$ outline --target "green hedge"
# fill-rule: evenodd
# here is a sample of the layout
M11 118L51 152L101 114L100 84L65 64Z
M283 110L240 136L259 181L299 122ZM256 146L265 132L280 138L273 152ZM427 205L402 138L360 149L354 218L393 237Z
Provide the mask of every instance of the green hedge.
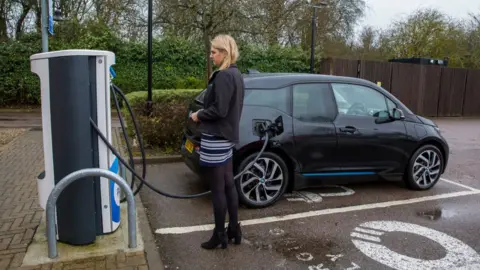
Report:
M187 110L188 106L200 92L201 89L174 89L170 90L153 90L152 95L153 105L152 116L148 117L144 115L145 103L147 96L147 92L143 91L139 92L133 92L126 95L140 126L140 130L146 148L154 149L166 154L178 153L181 146L181 139L184 125L187 118ZM132 139L135 136L133 123L125 105L122 111L127 121L129 135Z
M49 38L49 51L69 49L85 49L106 50L114 52L116 56L116 62L114 66L117 76L113 81L126 93L147 90L147 47L145 41L137 42L131 42L120 39L108 26L91 23L86 25L80 25L73 22L63 22L56 26L56 35ZM205 65L204 46L201 41L192 41L174 37L168 37L161 39L153 40L153 89L197 89L205 87ZM0 43L0 106L14 105L40 105L40 79L30 71L30 62L29 57L33 54L41 52L41 36L37 34L25 34L19 39ZM264 47L239 42L241 56L238 63L239 68L243 71L247 69L257 69L263 72L309 72L309 55L298 47L292 48L286 48L278 46Z

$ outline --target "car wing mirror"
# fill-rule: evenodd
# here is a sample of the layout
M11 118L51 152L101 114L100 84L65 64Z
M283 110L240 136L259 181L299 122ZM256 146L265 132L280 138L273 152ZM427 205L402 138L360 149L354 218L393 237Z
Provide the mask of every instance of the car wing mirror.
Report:
M375 123L380 124L384 123L391 122L393 119L389 112L387 111L377 111L379 112L375 112L373 115L375 118Z
M405 119L405 116L402 110L397 108L393 108L393 113L392 118L395 120L401 120Z

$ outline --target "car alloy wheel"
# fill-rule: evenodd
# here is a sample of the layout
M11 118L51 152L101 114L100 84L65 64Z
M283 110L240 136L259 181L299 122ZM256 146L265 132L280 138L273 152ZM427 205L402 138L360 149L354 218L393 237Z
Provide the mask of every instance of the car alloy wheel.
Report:
M440 177L443 166L443 159L441 154L437 147L430 145L426 145L417 150L415 154L412 157L412 161L410 164L410 172L408 178L408 183L411 188L419 190L425 190L430 188L434 186L438 181Z
M251 168L242 175L236 182L238 192L242 203L249 207L257 208L268 206L276 202L285 191L288 180L288 171L286 166L282 159L275 154L271 153L264 153ZM241 167L238 171L242 171L254 158L256 154L250 156L242 162Z
M426 187L430 185L437 180L440 174L440 167L441 163L440 158L433 150L427 150L418 155L414 163L413 172L413 176L415 181L418 185L422 187Z

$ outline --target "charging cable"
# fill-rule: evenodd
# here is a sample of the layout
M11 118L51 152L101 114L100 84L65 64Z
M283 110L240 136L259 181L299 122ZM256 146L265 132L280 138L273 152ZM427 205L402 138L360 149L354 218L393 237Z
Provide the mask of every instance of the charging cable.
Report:
M143 184L144 184L152 190L157 193L171 198L184 199L196 198L208 195L212 191L207 191L202 193L189 195L181 195L171 194L158 189L153 186L145 180L146 172L146 162L143 142L139 130L139 125L131 107L123 92L117 86L112 83L111 87L122 130L124 137L127 142L127 150L129 154L130 164L122 158L120 154L108 140L99 129L95 122L90 118L91 125L105 144L117 157L122 164L141 182L134 193L135 196L140 190ZM143 167L141 176L135 171L133 163L133 156L131 146L128 140L124 122L121 115L118 101L117 94L121 97L126 104L133 121L135 131L138 139L142 157L142 163ZM236 180L249 170L250 170L264 152L269 142L270 136L270 132L274 132L273 123L270 127L263 123L263 125L259 127L260 139L265 136L264 143L260 151L252 162L249 163L241 172L234 176L234 180ZM134 177L132 177L131 189L133 189L134 183Z

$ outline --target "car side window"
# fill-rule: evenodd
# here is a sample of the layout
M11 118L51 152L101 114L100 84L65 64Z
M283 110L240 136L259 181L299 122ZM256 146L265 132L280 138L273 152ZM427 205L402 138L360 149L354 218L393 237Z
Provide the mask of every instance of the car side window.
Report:
M332 83L332 87L334 92L335 97L339 114L345 115L362 116L373 116L375 113L388 111L386 97L379 92L371 88L363 86L351 84L346 84Z
M391 116L393 116L393 109L396 108L397 108L397 106L394 102L389 99L390 98L384 97L386 98L388 110Z
M288 102L289 89L287 86L286 88L274 89L246 89L244 97L244 105L252 105L269 107L277 109L284 112L289 112L288 107L289 109Z
M314 122L325 122L333 121L336 115L334 100L329 84L325 83L308 83L304 84L298 84L293 86L293 117L301 121Z

